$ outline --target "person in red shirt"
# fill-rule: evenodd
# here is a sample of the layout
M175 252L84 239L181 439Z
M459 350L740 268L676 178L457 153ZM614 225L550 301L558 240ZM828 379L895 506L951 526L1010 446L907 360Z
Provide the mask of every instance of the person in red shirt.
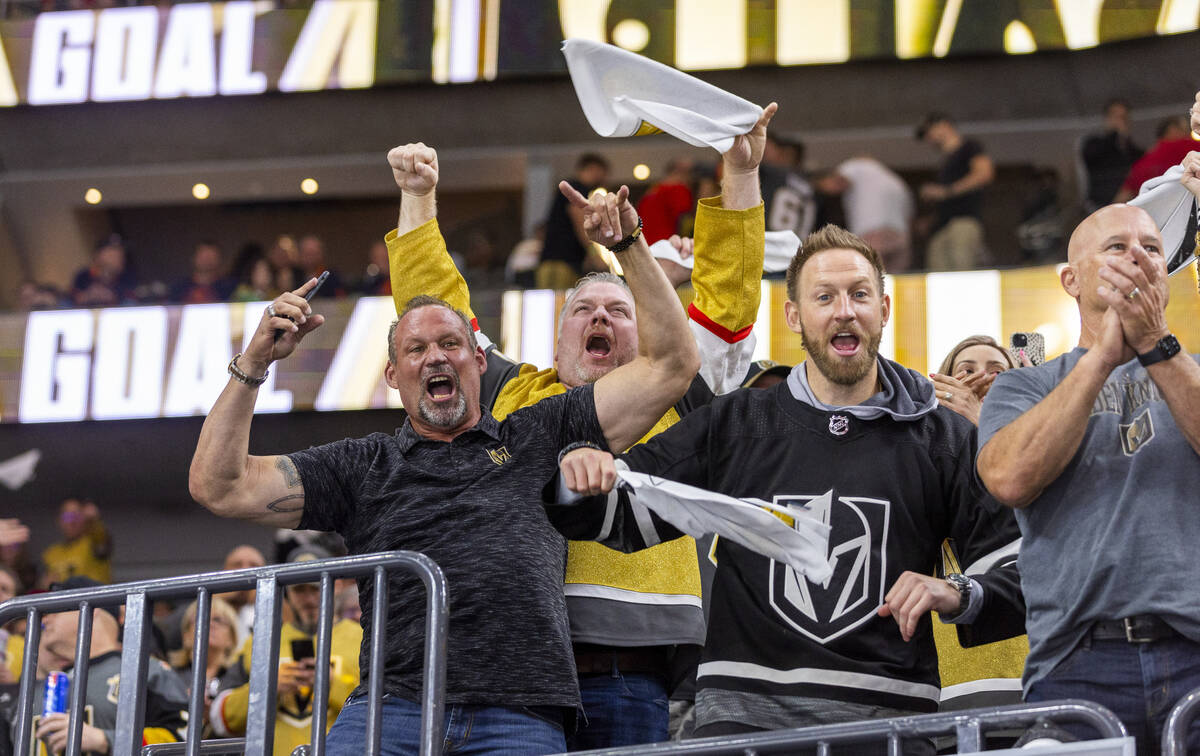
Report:
M692 160L685 158L675 158L668 163L666 177L648 191L637 204L637 210L643 222L643 232L649 244L683 232L679 227L680 218L694 209L695 199L691 188L693 167Z
M1180 164L1190 151L1200 149L1200 143L1191 138L1188 121L1183 116L1174 116L1163 120L1158 126L1156 133L1157 141L1153 147L1134 163L1113 202L1122 203L1135 197L1144 181L1163 175L1170 167Z

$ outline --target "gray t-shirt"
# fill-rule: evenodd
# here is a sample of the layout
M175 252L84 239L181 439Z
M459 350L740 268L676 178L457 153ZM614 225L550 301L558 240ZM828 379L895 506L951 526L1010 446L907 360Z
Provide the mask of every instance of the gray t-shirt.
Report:
M584 386L512 413L500 424L486 411L477 425L449 442L432 441L417 435L408 421L393 435L378 433L289 454L302 477L306 504L299 528L338 531L353 555L397 549L421 552L433 559L446 574L449 596L447 704L578 707L579 697L568 631L563 587L567 543L550 524L541 503L541 488L555 475L559 450L575 440L605 444L595 411L592 386ZM390 578L384 690L414 702L420 701L426 592L417 578L397 572ZM367 671L373 596L371 580L359 579L364 637L359 668Z
M1194 590L1200 582L1200 562L1194 555L1200 540L1200 512L1195 504L1200 485L1200 459L1181 433L1161 393L1144 368L1133 359L1113 370L1094 403L1080 448L1059 477L1026 508L1016 511L1023 538L1018 564L1027 605L1027 627L1031 647L1024 675L1024 689L1050 672L1077 645L1095 622L1142 614L1157 614L1184 635L1200 643L1200 605ZM1041 401L1066 377L1086 350L1079 348L1041 366L1007 371L998 377L984 401L979 427L981 449L999 430Z

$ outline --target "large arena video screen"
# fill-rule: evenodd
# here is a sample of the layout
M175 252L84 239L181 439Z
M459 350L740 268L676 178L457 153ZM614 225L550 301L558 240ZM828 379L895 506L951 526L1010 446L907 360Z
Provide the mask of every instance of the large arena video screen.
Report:
M148 3L130 6L48 12L29 17L0 18L0 106L108 102L361 88L419 82L446 83L484 81L511 76L562 74L566 69L559 50L562 38L573 37L609 42L687 71L831 63L868 59L900 59L977 54L1021 54L1044 50L1089 48L1106 42L1193 31L1200 25L1200 2L1193 0L1073 0L1069 2L917 0L315 0L308 3L236 0L229 2Z

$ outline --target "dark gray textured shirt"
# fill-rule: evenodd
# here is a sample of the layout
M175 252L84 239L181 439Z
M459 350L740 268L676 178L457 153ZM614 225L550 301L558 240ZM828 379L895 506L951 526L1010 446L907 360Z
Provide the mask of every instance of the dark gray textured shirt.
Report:
M485 411L476 427L445 443L418 436L408 421L393 435L378 433L359 439L349 439L290 454L304 482L305 508L299 528L339 531L354 555L402 548L425 553L441 567L447 577L450 611L447 668L447 703L458 704L578 706L579 697L568 631L563 588L567 544L550 524L540 502L541 488L556 472L558 452L568 443L585 440L604 445L590 384L517 411L499 423ZM420 701L424 624L425 591L417 578L397 572L390 579L384 690L412 701ZM373 598L370 580L359 580L364 636L359 668L367 670Z

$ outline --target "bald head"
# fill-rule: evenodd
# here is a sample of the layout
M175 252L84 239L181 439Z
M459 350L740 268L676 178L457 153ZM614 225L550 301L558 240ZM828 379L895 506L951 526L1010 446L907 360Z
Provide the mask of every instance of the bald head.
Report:
M1110 289L1113 285L1099 273L1117 258L1133 265L1139 265L1135 252L1139 248L1157 265L1163 265L1161 235L1151 216L1141 208L1123 204L1117 204L1104 207L1091 214L1073 232L1068 245L1068 265L1061 270L1060 277L1064 290L1078 302L1083 326L1081 345L1087 346L1090 341L1089 333L1098 333L1099 324L1108 306L1099 292L1100 288Z
M1068 263L1076 265L1083 256L1102 249L1098 246L1114 233L1122 229L1136 230L1136 235L1148 241L1151 236L1157 239L1161 248L1161 236L1151 216L1142 208L1126 204L1114 204L1100 208L1084 219L1073 232L1068 243Z

